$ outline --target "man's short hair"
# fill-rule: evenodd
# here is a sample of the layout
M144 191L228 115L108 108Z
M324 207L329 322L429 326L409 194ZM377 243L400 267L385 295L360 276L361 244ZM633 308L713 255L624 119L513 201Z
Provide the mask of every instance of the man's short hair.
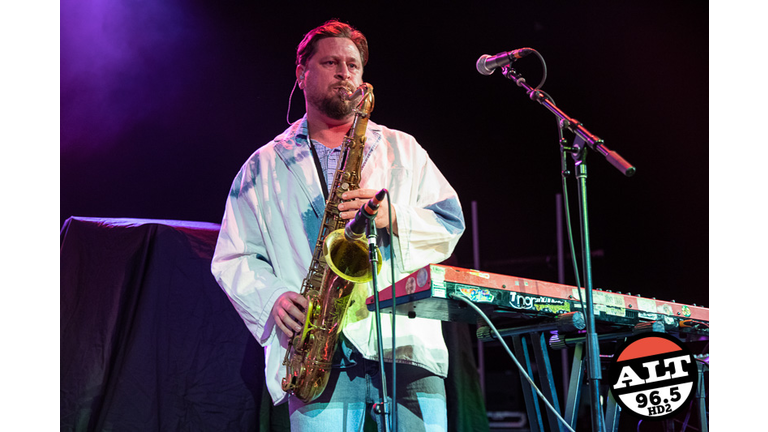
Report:
M364 67L367 63L368 59L368 47L367 40L363 34L358 30L347 24L336 20L329 20L322 25L308 32L304 37L297 49L296 65L306 66L307 62L315 52L317 43L320 40L329 37L340 37L349 39L357 46Z

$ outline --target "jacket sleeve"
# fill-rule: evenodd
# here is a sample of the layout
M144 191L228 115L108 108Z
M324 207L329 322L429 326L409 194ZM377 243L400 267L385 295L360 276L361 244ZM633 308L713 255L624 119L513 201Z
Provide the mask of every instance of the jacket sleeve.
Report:
M278 263L270 261L269 256L274 256L272 249L272 240L266 227L263 206L260 202L252 171L246 163L235 179L227 201L220 231L211 267L212 273L251 332L262 346L266 346L273 342L276 334L271 314L272 307L279 296L290 289L290 284L279 277L280 271Z
M464 216L457 194L424 150L414 142L416 148L411 153L412 166L409 171L413 177L410 181L410 185L400 185L404 188L411 188L410 192L402 195L408 202L393 198L393 207L397 213L398 235L395 241L401 257L403 270L411 271L428 264L441 262L449 258L457 244L465 228Z

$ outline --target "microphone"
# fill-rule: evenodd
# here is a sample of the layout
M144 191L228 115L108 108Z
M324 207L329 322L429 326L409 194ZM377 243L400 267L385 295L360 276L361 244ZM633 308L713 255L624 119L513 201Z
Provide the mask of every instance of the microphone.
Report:
M476 67L479 73L483 75L490 75L494 72L496 68L510 64L534 51L532 48L521 48L507 52L503 52L493 56L487 55L483 55L476 61Z
M345 227L344 233L347 240L354 241L363 237L367 221L375 218L379 206L388 191L386 189L382 189L364 205L360 208L355 216Z

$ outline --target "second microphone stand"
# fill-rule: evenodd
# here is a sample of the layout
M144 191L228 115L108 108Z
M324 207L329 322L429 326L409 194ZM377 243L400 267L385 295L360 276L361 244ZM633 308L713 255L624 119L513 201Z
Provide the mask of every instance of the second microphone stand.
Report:
M587 372L590 388L590 409L593 432L602 432L604 427L602 406L600 394L601 369L598 339L595 324L592 289L593 288L590 237L589 231L587 199L587 168L586 159L588 147L601 154L616 168L628 177L633 175L636 169L615 152L608 149L600 138L589 132L581 123L565 114L545 93L528 85L523 77L508 64L501 69L505 77L516 82L518 86L524 89L530 98L544 106L559 118L560 126L573 132L576 136L573 147L566 149L573 156L575 163L578 194L581 237L582 267L584 278L584 292L586 327Z
M377 345L379 356L379 372L381 379L381 387L380 392L381 402L374 405L374 413L381 415L385 431L389 431L391 425L392 431L397 431L396 400L396 393L391 401L387 396L387 388L385 371L384 352L381 325L381 316L377 276L379 271L379 267L377 247L377 230L374 218L367 218L366 223L366 236L368 240L369 254L372 276L371 284L372 283L375 311L375 319L377 338ZM392 356L393 382L393 390L395 390L395 351L393 346ZM392 319L394 324L395 316L395 312L393 307ZM393 300L394 298L394 280L393 282ZM394 342L394 330L392 336Z

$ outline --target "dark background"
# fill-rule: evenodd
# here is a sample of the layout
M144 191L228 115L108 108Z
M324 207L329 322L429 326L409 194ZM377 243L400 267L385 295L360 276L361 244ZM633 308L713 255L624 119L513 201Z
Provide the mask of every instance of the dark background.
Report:
M266 7L243 1L99 1L86 3L61 1L61 95L60 222L71 216L152 218L220 222L228 189L239 167L252 152L285 129L288 98L295 79L295 49L306 31L333 17L357 26L369 39L371 55L364 78L375 87L376 104L373 121L414 134L459 193L469 226L455 253L461 267L473 267L471 201L478 203L480 269L486 271L557 282L555 195L561 192L558 136L554 116L499 73L483 77L474 69L478 56L525 47L535 48L545 59L549 77L543 87L563 109L638 168L635 177L624 177L595 152L589 156L588 194L595 287L708 306L708 3L699 1L555 2L467 2L429 7L345 3L343 7L295 4ZM515 65L533 86L542 78L541 64L533 54ZM290 114L291 122L303 115L304 98L296 89ZM576 189L569 190L576 232Z

